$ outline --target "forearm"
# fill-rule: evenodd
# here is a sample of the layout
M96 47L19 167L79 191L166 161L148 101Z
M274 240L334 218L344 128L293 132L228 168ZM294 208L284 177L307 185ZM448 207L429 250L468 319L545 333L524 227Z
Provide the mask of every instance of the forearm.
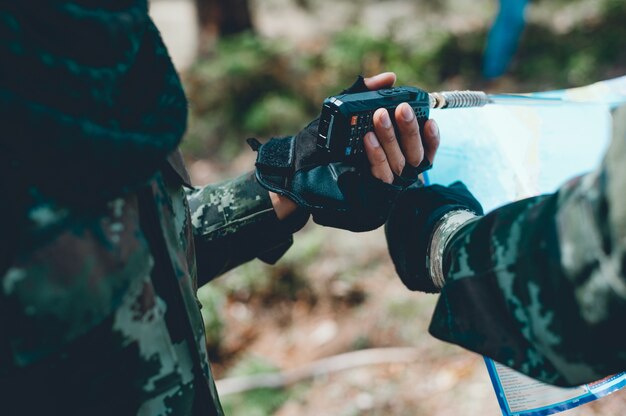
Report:
M279 220L269 193L257 183L254 174L248 173L233 180L189 191L188 197L192 218L198 263L198 273L200 285L241 264L256 258L269 263L275 263L292 244L292 233L306 222L308 215L300 212L294 212L284 220Z
M528 199L498 209L487 216L463 227L453 237L444 250L443 271L446 281L430 329L435 336L486 355L538 379L564 385L577 385L626 369L626 339L623 335L623 318L626 314L626 279L625 275L626 231L625 199L626 171L626 106L614 113L613 140L602 164L596 171L567 183L556 194Z
M603 193L598 176L591 175L576 183L567 185L557 194L537 197L511 204L461 228L450 241L444 251L443 270L446 281L430 329L434 336L486 355L533 377L556 384L569 385L583 384L623 370L626 363L621 355L626 348L620 335L625 301L606 279L615 279L622 287L625 280L621 271L610 277L606 275L602 251L597 238L605 227L600 226L601 209L594 197L594 190Z

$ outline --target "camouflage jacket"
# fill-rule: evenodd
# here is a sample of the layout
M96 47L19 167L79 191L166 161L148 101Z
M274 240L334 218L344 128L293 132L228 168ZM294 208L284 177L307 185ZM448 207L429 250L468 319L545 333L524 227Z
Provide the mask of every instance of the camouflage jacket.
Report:
M290 226L277 220L268 195L249 174L221 184L199 188L191 187L179 154L174 152L185 129L187 104L179 80L158 33L147 15L147 1L101 2L97 5L65 1L37 2L0 0L0 193L0 221L0 414L180 415L221 413L206 355L203 326L195 288L238 264L257 257L272 263L292 243Z
M444 250L443 269L446 281L429 329L435 336L488 356L535 378L558 385L578 385L626 370L626 338L623 334L622 318L626 315L626 123L626 107L614 112L614 130L612 142L601 166L593 172L569 181L555 193L522 200L500 208L477 220L470 220L454 234Z

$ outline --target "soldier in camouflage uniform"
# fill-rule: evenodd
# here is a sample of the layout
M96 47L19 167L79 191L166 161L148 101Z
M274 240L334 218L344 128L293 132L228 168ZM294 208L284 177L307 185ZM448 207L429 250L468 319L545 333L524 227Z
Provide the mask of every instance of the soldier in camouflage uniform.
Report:
M146 1L103 2L96 8L77 2L54 1L47 3L0 1L0 119L3 127L1 140L2 244L0 255L0 397L2 414L97 414L110 415L221 414L206 355L203 326L195 291L197 286L229 268L256 257L274 262L290 243L292 231L276 218L268 193L248 175L222 185L192 191L179 154L174 153L186 126L187 104L180 83L158 32L148 17ZM254 248L226 235L234 232L245 242L250 233L259 233ZM196 266L194 244L211 256ZM189 204L195 204L197 221L205 224L192 229Z
M464 186L458 183L448 187L437 186L414 189L404 194L393 210L386 227L390 251L400 277L409 288L430 292L442 291L429 329L433 335L490 357L525 374L546 382L564 386L580 385L626 370L626 338L622 332L622 318L626 313L626 138L626 106L614 111L614 129L612 142L602 164L597 170L569 181L555 193L522 200L500 208L483 217L480 205Z
M187 105L179 80L155 26L148 17L146 0L104 2L0 0L0 193L5 200L0 206L0 414L122 415L222 415L207 357L203 324L196 295L196 288L237 265L256 258L273 264L292 243L292 233L302 227L310 215L291 202L262 188L251 173L217 185L193 188L176 147L186 127ZM373 175L390 182L407 160L417 166L422 159L421 139L414 119L399 123L412 145L400 150L394 137L385 137L381 146L374 135L368 143ZM396 77L386 74L369 80L368 88L390 87ZM436 147L429 149L431 161Z

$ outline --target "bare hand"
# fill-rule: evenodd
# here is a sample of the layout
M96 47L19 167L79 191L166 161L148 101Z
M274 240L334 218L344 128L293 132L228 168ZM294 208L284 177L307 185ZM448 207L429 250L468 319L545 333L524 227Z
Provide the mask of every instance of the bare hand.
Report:
M424 138L421 137L416 117L411 107L406 103L402 103L396 109L394 115L398 129L399 137L397 137L387 110L382 108L378 109L374 114L374 132L367 133L364 138L365 149L371 168L371 172L373 176L387 183L392 183L394 179L394 174L400 175L407 163L416 168L426 157L432 164L440 141L438 126L434 120L427 120L424 130ZM390 71L365 79L365 83L370 90L389 88L393 85L396 79L396 75Z

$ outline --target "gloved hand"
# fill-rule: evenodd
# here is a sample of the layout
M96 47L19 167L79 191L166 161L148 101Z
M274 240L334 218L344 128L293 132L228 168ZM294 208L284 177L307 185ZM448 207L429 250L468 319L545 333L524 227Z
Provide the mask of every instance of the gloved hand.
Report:
M439 292L440 288L435 285L429 270L429 255L428 251L435 227L446 214L455 211L469 211L477 215L483 215L483 210L480 204L462 182L455 182L448 187L437 185L422 187L410 187L397 200L391 212L385 227L385 231L390 255L400 278L409 289L432 293Z
M384 224L395 199L406 188L417 181L419 173L430 167L430 163L423 156L423 149L419 159L423 162L416 167L407 162L399 175L394 174L392 184L372 176L373 168L340 162L329 163L324 160L326 153L319 151L316 147L318 118L293 137L275 138L264 144L252 139L248 141L252 148L258 151L256 177L260 184L270 191L286 196L311 213L315 222L319 224L354 231L366 231L374 229ZM359 77L353 86L341 93L354 93L368 90L363 78ZM435 147L430 153L434 156Z

